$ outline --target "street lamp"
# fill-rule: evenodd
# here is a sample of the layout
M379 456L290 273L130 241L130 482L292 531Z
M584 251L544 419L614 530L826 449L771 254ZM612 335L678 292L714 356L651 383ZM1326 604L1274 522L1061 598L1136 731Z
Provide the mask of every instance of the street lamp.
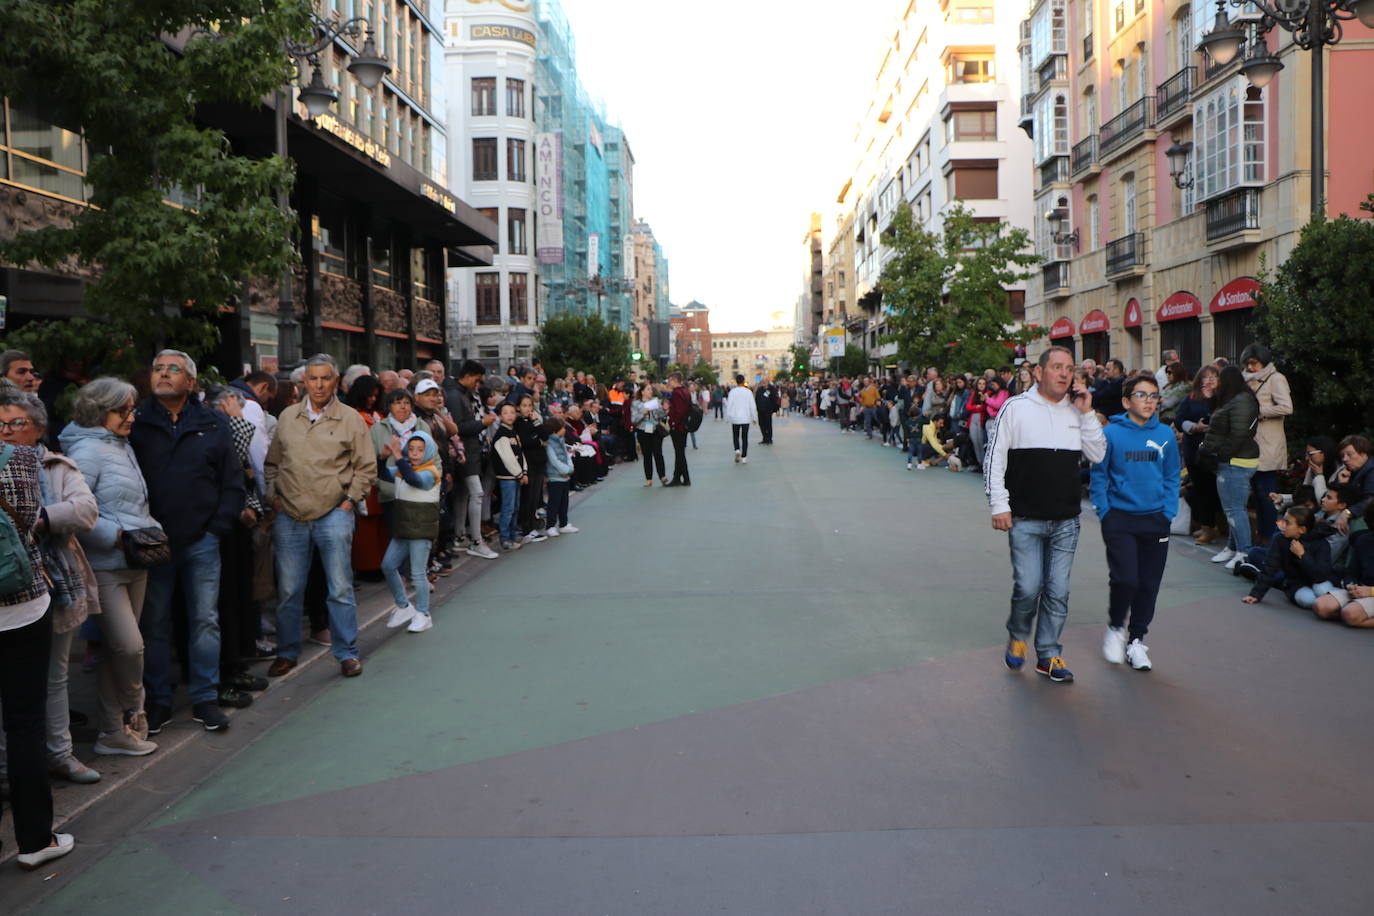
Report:
M1077 228L1065 235L1060 230L1069 220L1068 201L1064 198L1060 198L1056 207L1046 213L1046 219L1050 222L1053 244L1060 245L1072 243L1076 252L1079 247L1079 232Z
M1250 41L1250 53L1239 68L1253 87L1263 89L1284 65L1269 53L1263 39L1276 25L1290 33L1296 46L1310 53L1311 79L1311 212L1314 217L1323 212L1325 179L1324 130L1324 46L1339 44L1343 36L1342 22L1357 19L1367 27L1374 28L1374 0L1217 0L1217 18L1214 26L1201 41L1199 48L1221 66L1234 61L1246 36L1231 24L1225 10L1226 4L1236 7L1251 3L1260 10L1261 15Z
M1191 141L1180 141L1175 137L1171 135L1173 143L1166 151L1170 169L1170 175L1178 189L1187 189L1192 187L1194 183L1189 158L1193 145Z
M373 90L392 69L386 58L377 54L373 29L367 17L356 17L343 22L328 21L312 13L312 32L310 41L302 43L287 40L282 49L293 61L292 85L302 77L308 64L311 69L310 81L300 89L297 99L304 105L311 120L323 114L338 101L338 92L323 79L319 55L344 36L354 39L366 36L361 50L352 56L347 68L365 89ZM278 295L278 363L300 352L299 329L295 318L292 270L288 266L283 272ZM289 99L289 87L284 87L275 93L275 153L284 160L289 157L287 134ZM289 200L285 190L278 192L277 203L284 213L289 211Z

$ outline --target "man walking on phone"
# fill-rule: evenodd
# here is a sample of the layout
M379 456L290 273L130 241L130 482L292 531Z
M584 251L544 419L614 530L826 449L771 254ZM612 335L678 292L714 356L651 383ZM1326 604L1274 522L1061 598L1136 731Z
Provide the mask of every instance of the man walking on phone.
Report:
M1079 461L1100 462L1106 453L1106 441L1087 389L1074 378L1074 358L1066 348L1053 346L1042 353L1034 373L1036 385L1004 403L987 445L985 487L991 506L993 529L1008 532L1014 581L1004 663L1013 671L1020 671L1026 660L1026 644L1035 625L1036 671L1057 683L1071 683L1074 677L1064 662L1060 637L1067 615L1070 575L1079 534L1081 505Z

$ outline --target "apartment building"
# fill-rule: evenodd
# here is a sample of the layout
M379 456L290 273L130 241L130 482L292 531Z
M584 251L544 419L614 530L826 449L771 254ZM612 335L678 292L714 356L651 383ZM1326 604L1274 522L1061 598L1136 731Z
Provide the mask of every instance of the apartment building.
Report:
M1021 167L1031 156L1030 140L1016 129L1019 118L1019 26L1025 6L1013 0L910 0L889 35L878 66L869 103L854 136L857 165L843 181L837 199L823 272L824 328L844 326L849 340L866 348L872 369L894 368L895 346L879 342L886 330L885 311L876 285L890 253L883 241L885 231L898 207L910 207L919 223L938 231L950 206L959 200L979 219L1023 226L1031 222L1031 195ZM1020 284L1007 291L1014 321L1021 317L1025 293Z
M1312 171L1309 58L1281 28L1259 37L1259 14L1253 6L1227 11L1247 34L1248 47L1223 67L1196 49L1215 21L1216 5L1169 0L1038 0L1022 30L1024 126L1034 139L1035 247L1046 260L1027 298L1027 320L1049 329L1048 341L1071 348L1079 358L1117 356L1129 367L1157 366L1163 350L1176 349L1190 371L1217 355L1234 359L1253 336L1254 295L1262 261L1272 270L1287 256L1308 218ZM1360 96L1374 81L1374 33L1351 20L1341 43L1325 51L1329 85L1321 123L1326 124L1327 213L1359 215L1358 204L1374 187L1369 161L1370 129L1349 115L1364 107ZM1278 56L1285 68L1265 86L1254 86L1241 71L1246 56L1263 48Z
M722 382L733 379L736 374L742 374L749 385L772 379L791 358L791 350L794 340L794 330L792 326L777 325L769 329L744 332L717 332L710 335L711 352L708 359Z

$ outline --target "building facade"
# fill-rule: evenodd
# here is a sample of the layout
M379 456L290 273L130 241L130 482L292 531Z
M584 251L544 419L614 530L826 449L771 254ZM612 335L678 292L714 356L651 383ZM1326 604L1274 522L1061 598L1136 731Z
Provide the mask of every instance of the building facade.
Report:
M1045 261L1026 301L1028 320L1048 329L1047 342L1067 346L1080 358L1120 358L1128 368L1158 366L1164 350L1176 350L1189 372L1218 355L1234 360L1253 337L1253 305L1262 263L1273 269L1286 258L1308 218L1312 176L1309 54L1297 48L1283 29L1275 29L1261 42L1284 63L1284 69L1263 88L1253 87L1240 70L1245 53L1221 67L1196 49L1216 17L1216 6L1169 0L1041 0L1033 5L1023 31L1024 107L1036 152L1029 180L1035 188L1034 238ZM1362 215L1357 206L1374 187L1368 161L1374 134L1366 120L1342 115L1361 110L1360 94L1374 82L1374 32L1350 20L1341 43L1327 50L1326 143L1327 213ZM1257 10L1227 10L1256 43ZM1183 170L1171 168L1168 149L1190 149Z
M790 365L791 350L794 340L794 326L780 325L770 329L745 332L721 332L711 334L711 356L709 360L722 382L732 380L736 374L742 374L749 385L773 379L784 367Z

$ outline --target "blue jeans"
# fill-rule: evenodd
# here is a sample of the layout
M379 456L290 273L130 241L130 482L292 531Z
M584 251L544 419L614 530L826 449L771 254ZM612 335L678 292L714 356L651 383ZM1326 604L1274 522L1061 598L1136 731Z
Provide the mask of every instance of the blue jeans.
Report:
M1048 520L1014 517L1009 538L1014 583L1007 629L1013 639L1028 640L1034 622L1036 658L1043 659L1063 655L1059 640L1067 615L1071 570L1080 530L1080 519Z
M1216 480L1219 499L1229 527L1228 546L1242 555L1247 552L1252 544L1250 522L1247 511L1247 504L1250 491L1250 482L1255 473L1255 469L1236 466L1224 461L1218 467ZM1267 495L1263 502L1268 502Z
M1294 592L1293 601L1298 607L1305 609L1311 609L1317 598L1334 590L1335 586L1329 581L1325 581L1309 586L1304 586L1299 588Z
M518 480L501 478L499 482L501 498L500 512L498 528L501 541L505 542L515 540L514 521L518 505L519 485Z
M549 528L568 526L569 488L569 480L549 480L548 485L548 493L546 523Z
M405 595L400 569L409 559L411 578L415 593L415 610L422 614L429 615L429 583L426 575L431 544L430 540L392 538L382 561L382 570L397 606L404 607L409 603Z
M351 553L355 519L352 512L335 509L318 519L311 521L298 521L283 513L278 514L272 530L278 593L278 656L294 660L300 655L303 600L311 563L312 549L318 549L327 582L327 602L333 654L340 661L358 657L356 604L352 582Z
M171 662L172 599L179 580L187 607L188 637L189 694L192 703L215 701L218 695L220 648L220 630L218 609L221 563L219 540L216 535L207 533L197 542L173 550L171 562L149 570L145 598L139 623L144 643L143 676L147 705L172 706Z
M876 407L863 407L863 420L865 432L868 438L872 438L873 427L876 419Z

